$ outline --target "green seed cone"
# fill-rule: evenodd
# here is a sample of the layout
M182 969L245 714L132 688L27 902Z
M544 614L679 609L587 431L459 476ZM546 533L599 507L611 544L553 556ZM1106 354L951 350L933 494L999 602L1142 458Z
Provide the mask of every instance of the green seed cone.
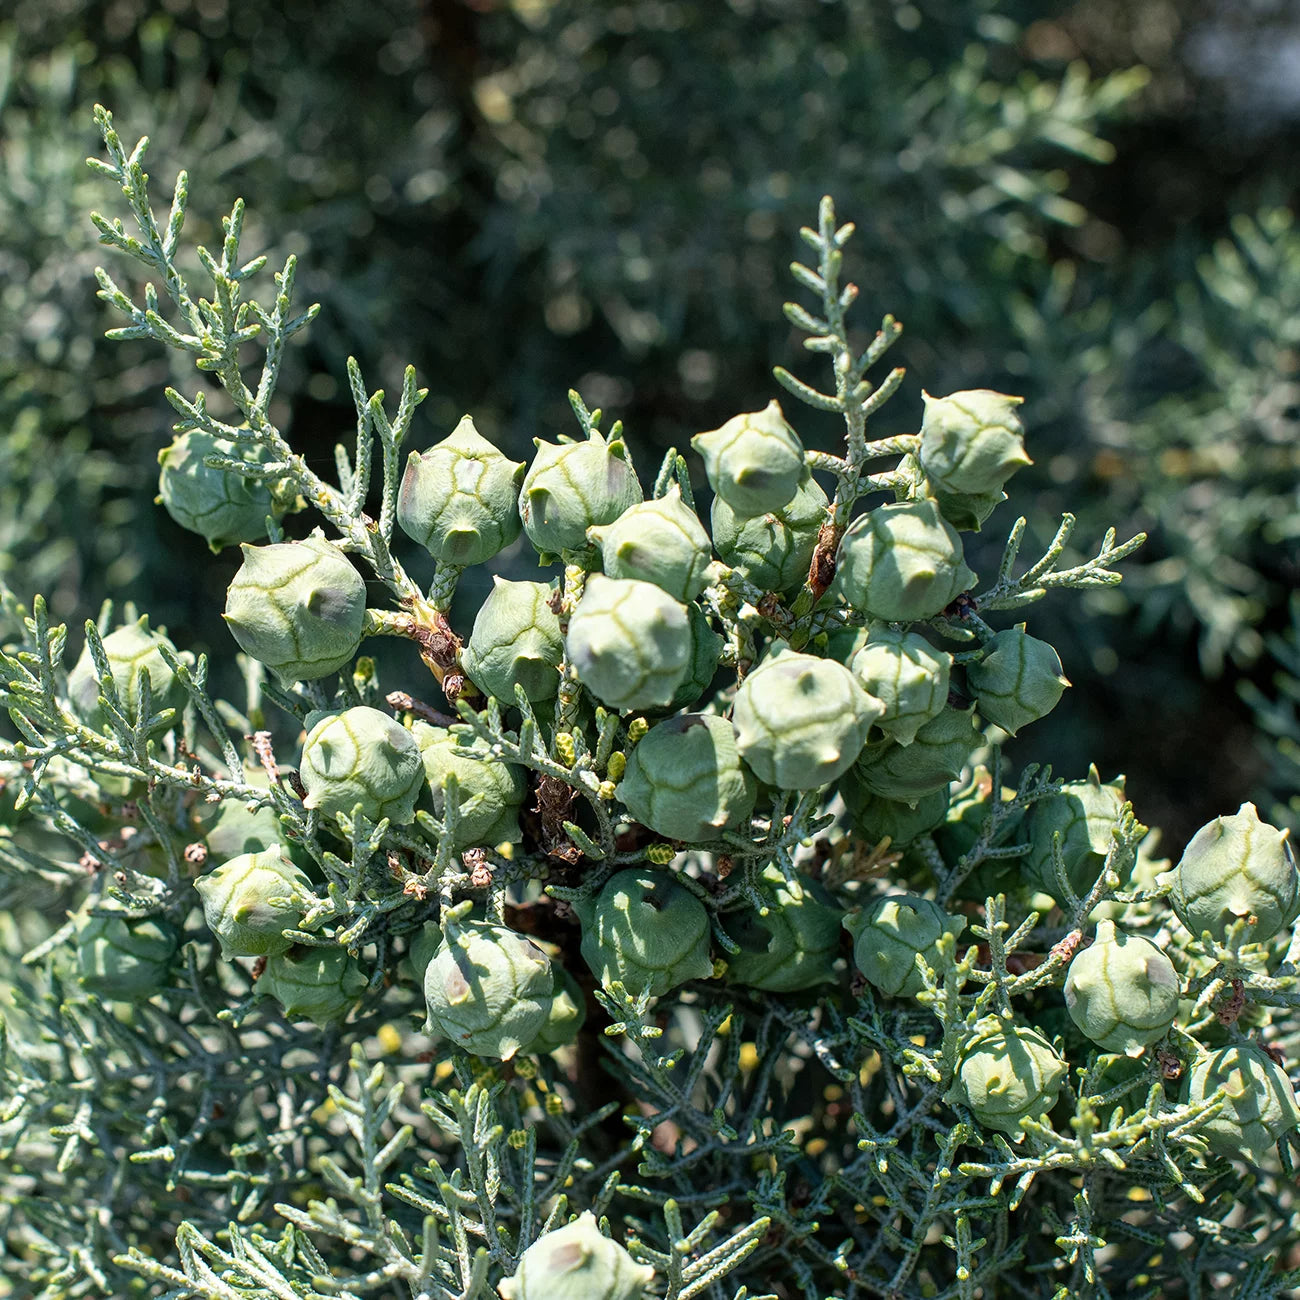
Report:
M602 435L593 431L586 442L550 444L536 438L537 453L524 479L518 503L524 529L537 551L550 554L582 550L588 546L587 530L594 525L611 524L628 509L643 500L643 493L620 438L607 443Z
M654 584L683 604L695 600L707 584L706 570L712 559L712 546L708 535L694 512L682 502L679 488L675 486L664 497L633 505L611 524L588 528L588 537L600 546L604 573L610 578L640 580Z
M1266 942L1295 919L1300 893L1296 864L1286 832L1261 821L1253 803L1243 803L1236 814L1219 817L1202 827L1190 841L1174 871L1170 901L1182 924L1197 937L1207 930L1216 941L1223 942L1231 925L1245 919L1250 942Z
M139 673L147 673L150 684L152 713L157 713L166 708L182 709L188 697L162 655L158 646L165 646L175 655L175 648L167 637L150 629L148 617L143 615L137 622L120 627L103 637L103 645L120 705L130 720L136 720L140 705ZM68 679L69 702L78 718L93 730L102 731L108 727L107 715L99 702L99 687L88 645L70 672ZM151 734L160 734L168 728L160 724Z
M641 1300L644 1290L655 1277L651 1266L638 1264L621 1245L602 1235L592 1214L585 1211L577 1220L542 1236L525 1251L514 1276L501 1282L498 1288L503 1300Z
M826 522L829 499L810 473L805 470L794 495L781 510L750 516L738 513L720 497L715 497L711 512L713 542L719 556L726 565L741 570L748 580L763 591L789 593L802 585L807 577L821 527Z
M963 1047L954 1080L945 1100L968 1107L984 1127L998 1130L1018 1141L1023 1135L1023 1120L1042 1117L1055 1105L1066 1076L1066 1066L1049 1042L1035 1031L1010 1024L991 1016Z
M322 1028L342 1021L356 1004L368 983L367 975L359 963L340 947L312 947L293 948L269 957L265 968L257 980L255 991L258 998L270 997L278 1001L286 1018L290 1020L309 1020Z
M812 790L837 778L858 758L873 722L880 717L885 706L862 690L850 671L836 661L793 652L770 655L746 676L736 695L732 714L741 756L761 782L783 789Z
M935 717L918 728L911 743L905 746L895 742L867 748L854 770L855 777L865 789L881 797L915 805L928 796L944 789L959 776L981 739L973 708L965 710L946 707Z
M784 418L779 404L774 399L761 411L737 415L717 429L692 437L692 446L702 458L710 487L738 516L750 518L786 508L796 492L805 469L804 449L797 435Z
M920 727L939 715L947 704L952 656L937 650L921 635L881 624L871 626L866 643L852 658L849 667L864 690L884 704L884 712L876 723L881 731L903 745L911 743Z
M310 890L310 879L276 847L236 856L194 882L201 897L207 926L220 941L223 958L267 956L287 950L293 944L281 931L300 927L303 917L302 909L287 901L296 886Z
M1119 932L1110 920L1099 923L1094 943L1072 959L1063 992L1070 1015L1079 1030L1104 1050L1136 1056L1167 1033L1178 1013L1180 983L1172 963L1161 949L1147 939Z
M619 711L663 707L670 703L686 675L694 648L687 608L654 584L628 579L613 579L597 574L588 578L582 598L571 618L565 640L567 655L581 683L606 706Z
M269 485L260 480L204 464L206 457L214 456L245 461L251 465L268 463L272 454L263 444L249 445L234 443L197 428L176 436L170 445L159 452L159 501L177 525L205 538L214 553L237 543L264 540L267 534L266 519L282 513Z
M739 953L726 953L727 981L771 992L797 992L835 981L843 911L827 889L805 876L789 882L778 866L769 865L762 874L763 885L776 901L765 912L749 906L720 918L727 935L741 946Z
M103 900L95 912L86 914L79 926L76 937L79 978L83 988L104 998L126 1001L145 1000L165 986L180 939L172 926L157 916L134 919L118 912L118 906L110 900Z
M860 912L844 918L843 927L854 937L854 960L858 968L873 987L893 997L912 997L924 988L924 979L916 960L920 954L932 968L937 968L939 961L936 944L943 933L959 936L965 927L965 919L949 915L933 901L913 895L901 894L878 898Z
M426 781L420 751L413 734L388 715L367 706L355 706L341 712L325 714L311 727L303 746L299 775L307 792L303 805L329 816L343 813L350 816L359 804L362 814L375 823L386 817L399 826L413 822L415 803Z
M355 656L361 643L365 612L365 582L340 549L324 539L310 538L303 541L259 546L243 545L244 562L228 589L225 613L226 624L242 650L272 669L283 684L318 679L339 670Z
M404 532L441 564L462 566L484 563L516 539L522 529L517 500L525 470L523 462L513 462L478 432L471 417L466 414L452 433L426 452L410 452L397 500L397 522Z
M713 969L709 954L710 924L705 907L667 872L631 868L615 874L596 895L574 905L582 924L582 956L601 985L621 980L630 993L660 996L688 980L708 978Z
M979 715L1014 736L1020 728L1045 716L1055 708L1069 682L1063 675L1059 656L1050 644L1026 634L1022 626L998 632L985 644L985 658L967 667L967 680L976 697Z
M428 963L424 977L424 992L428 1013L427 1032L442 1034L473 1055L508 1060L533 1043L546 1024L555 990L551 961L538 945L503 926L473 921L456 925Z
M564 647L558 619L549 604L555 588L545 583L508 581L498 576L493 578L494 588L478 611L469 639L460 657L466 674L485 693L512 707L515 703L515 686L522 686L528 699L535 704L555 697L559 687L559 667L563 659Z
M1187 1099L1191 1104L1209 1099L1222 1087L1225 1091L1224 1105L1217 1115L1196 1130L1217 1153L1227 1158L1239 1158L1261 1163L1282 1137L1300 1127L1300 1106L1287 1073L1266 1053L1252 1044L1236 1043L1198 1056L1188 1074Z
M435 817L444 818L446 802L445 793L448 777L454 775L458 786L458 827L454 842L456 852L475 845L495 846L504 842L518 843L521 835L517 817L527 792L523 769L494 758L486 741L478 737L461 737L442 727L416 721L411 730L420 752ZM456 752L463 749L475 751L472 756Z
M850 604L874 619L890 622L907 622L934 617L975 582L975 575L963 562L962 543L956 531L943 519L935 502L927 498L883 505L862 515L851 524L841 540L837 555L835 586Z
M617 794L635 819L667 839L691 842L714 840L720 832L747 822L753 810L757 787L753 775L741 764L734 728L726 718L701 714L683 714L654 725L631 752Z

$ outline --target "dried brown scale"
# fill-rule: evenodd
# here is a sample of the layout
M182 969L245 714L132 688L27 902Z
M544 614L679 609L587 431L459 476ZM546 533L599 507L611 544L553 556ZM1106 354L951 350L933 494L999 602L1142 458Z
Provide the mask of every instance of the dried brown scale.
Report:
M836 553L845 529L829 520L821 527L811 563L807 582L815 603L828 590L834 579L836 571Z
M1228 1027L1236 1023L1245 1009L1247 1001L1244 985L1240 978L1236 978L1231 981L1231 993L1217 1009L1215 1013L1218 1022L1221 1026ZM1278 1063L1285 1064L1284 1060Z

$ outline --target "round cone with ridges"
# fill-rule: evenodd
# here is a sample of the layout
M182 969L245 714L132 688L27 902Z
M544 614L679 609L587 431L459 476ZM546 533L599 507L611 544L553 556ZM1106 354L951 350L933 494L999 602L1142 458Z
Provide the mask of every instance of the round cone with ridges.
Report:
M523 768L494 758L487 742L480 737L462 737L445 728L418 721L411 730L419 749L435 816L443 818L445 810L445 792L449 776L454 775L457 781L459 821L455 844L456 851L475 845L495 846L504 842L518 843L521 837L518 816L527 788ZM474 750L473 756L457 752L465 749Z
M849 670L837 662L793 651L769 656L747 675L734 698L733 717L741 756L760 781L781 789L811 790L836 779L858 758L873 722L881 716L884 706L861 689Z
M536 703L554 698L559 688L559 667L563 659L564 649L558 618L549 604L555 590L550 584L524 581L514 582L494 575L493 588L479 610L460 659L465 672L479 689L509 706L516 704L515 685L522 686L529 701Z
M139 706L139 674L143 671L149 676L152 712L157 713L166 708L183 708L187 696L160 652L159 646L165 646L175 655L175 648L167 637L149 628L148 616L143 616L134 623L121 626L102 638L119 701L128 718L135 720ZM107 717L99 702L99 687L88 645L68 675L68 695L73 711L88 727L101 732L107 725Z
M205 464L205 458L212 456L245 461L251 465L269 462L272 453L262 444L237 444L196 428L176 436L171 444L159 452L159 500L176 524L205 538L214 553L239 542L253 542L266 537L266 518L281 514L269 486L259 480Z
M471 417L466 414L452 433L427 451L410 453L397 499L396 518L403 531L441 564L464 566L486 562L518 537L522 526L516 503L525 470L523 462L513 462L478 432Z
M654 1268L637 1263L622 1246L602 1234L592 1213L584 1212L577 1220L542 1236L524 1252L514 1275L498 1284L502 1300L641 1300L645 1289L654 1279Z
M981 717L1015 736L1020 728L1045 716L1055 708L1070 681L1063 675L1059 655L1051 644L1026 634L1022 626L997 632L984 646L984 658L967 666L967 681L977 697L977 706Z
M424 990L428 1016L426 1032L443 1034L461 1048L477 1056L508 1060L530 1045L545 1026L555 990L551 961L539 946L508 928L481 921L456 924L429 962L424 975Z
M1087 894L1098 877L1113 840L1112 832L1124 805L1124 777L1120 776L1108 783L1102 783L1094 765L1086 780L1066 783L1059 791L1035 802L1029 810L1027 822L1031 847L1026 859L1027 874L1040 889L1054 897L1061 892L1056 880L1052 853L1053 837L1058 835L1068 878L1075 893L1081 897Z
M924 798L944 789L959 776L981 739L973 708L962 710L946 707L935 717L918 728L911 743L905 746L894 742L865 750L854 770L855 777L865 789L883 798L894 799L915 806Z
M631 506L613 523L588 529L588 537L600 547L604 574L615 579L633 579L651 582L682 603L696 599L707 584L706 570L713 554L710 540L695 512L682 502L679 488L675 485L664 497Z
M565 640L567 655L581 683L606 706L620 711L668 706L687 673L693 646L687 608L654 584L628 579L611 579L598 574L589 577L581 599L570 620Z
M762 411L739 414L715 430L695 435L691 444L704 462L705 472L713 491L740 517L751 517L782 509L792 500L805 469L804 449L796 433L785 420L779 403L773 399Z
M1016 411L1025 399L988 390L967 390L936 398L923 392L924 410L917 459L928 480L942 491L966 495L999 494L1006 482L1017 470L1032 463L1024 449L1024 428Z
M923 990L924 978L915 958L921 954L933 968L937 961L936 946L943 933L959 936L965 927L965 918L948 915L936 902L914 895L903 894L881 897L856 914L844 918L843 927L854 938L854 961L861 973L875 988L893 997L910 997Z
M751 816L758 787L753 776L741 763L733 726L726 718L703 714L682 714L653 725L631 752L617 794L635 819L666 839L693 842L714 840L722 830L739 826Z
M103 900L97 906L97 911L86 915L78 928L76 937L79 978L83 987L104 998L132 1001L148 998L165 984L180 940L174 928L159 917L132 918L124 914L111 901Z
M582 924L582 954L594 976L606 987L613 981L621 981L630 993L660 996L688 980L708 978L713 969L709 954L710 926L708 914L702 903L667 872L632 867L613 876L596 895L573 904Z
M327 714L316 722L305 739L300 764L300 777L307 792L303 805L327 815L351 814L359 804L363 815L375 823L385 818L400 826L413 822L415 804L426 779L418 745L411 733L388 715L367 706L355 706L342 712Z
M267 956L287 950L293 943L282 932L302 925L303 910L289 901L295 886L310 890L310 879L276 847L263 850L235 856L195 881L209 930L220 940L223 958Z
M1280 1138L1300 1127L1300 1106L1287 1072L1261 1049L1249 1043L1235 1043L1197 1057L1188 1075L1187 1099L1191 1104L1207 1100L1223 1087L1226 1096L1218 1114L1196 1130L1217 1153L1227 1158L1243 1158L1259 1164L1268 1156Z
M880 730L903 745L910 745L920 727L941 713L947 702L952 656L936 649L920 634L882 624L872 625L865 645L852 657L849 667L864 690L884 704L884 712L877 722Z
M849 603L872 618L888 622L906 622L932 618L975 582L975 574L965 565L959 533L941 516L936 502L928 498L881 505L856 519L842 537L837 554L835 586Z
M298 542L243 547L244 562L228 589L224 619L242 651L271 668L283 684L325 677L353 659L361 643L365 612L365 583L340 548L323 539L311 538Z
M961 1051L954 1080L944 1100L969 1108L982 1126L1003 1132L1016 1140L1023 1138L1023 1120L1042 1117L1055 1105L1067 1073L1065 1064L1045 1037L1031 1029L1019 1027L998 1017L991 1017L978 1028Z
M1075 955L1071 962L1063 991L1070 1016L1080 1031L1104 1050L1137 1056L1167 1033L1178 1012L1180 985L1176 971L1166 954L1150 940L1118 931L1112 921L1100 921L1093 944Z
M794 495L781 510L750 516L739 514L719 496L715 497L711 510L713 543L721 560L730 567L740 569L749 581L762 590L785 594L801 586L807 577L821 527L827 520L828 496L806 469Z
M535 438L536 455L524 479L518 503L524 529L537 551L554 554L588 547L587 529L594 525L610 524L644 497L621 438L608 442L594 429L586 442L551 444Z
M1223 942L1231 925L1240 920L1248 921L1248 941L1265 942L1294 920L1300 903L1300 881L1287 830L1280 830L1261 820L1253 803L1246 802L1232 815L1219 817L1197 830L1174 870L1170 902L1183 925L1197 938L1207 930L1216 941Z
M740 945L740 952L725 954L727 981L771 992L797 992L837 980L835 964L838 957L843 911L826 888L811 878L798 876L791 880L773 863L762 872L762 884L774 901L765 912L751 906L723 915L720 920L728 936Z
M310 1020L321 1028L342 1021L356 1004L368 984L368 978L360 964L341 947L301 946L270 956L254 987L257 998L271 997L278 1001L286 1018L290 1020Z

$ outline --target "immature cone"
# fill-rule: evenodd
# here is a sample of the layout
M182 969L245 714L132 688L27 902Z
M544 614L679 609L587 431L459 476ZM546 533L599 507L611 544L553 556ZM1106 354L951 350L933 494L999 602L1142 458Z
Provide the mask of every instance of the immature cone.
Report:
M753 810L757 788L753 775L742 765L732 724L726 718L703 714L682 714L653 725L629 755L625 773L615 792L636 820L667 839L691 842L714 840L722 830L736 827L747 821Z
M794 495L780 510L749 516L738 513L720 496L715 496L711 511L713 543L721 560L730 567L740 570L749 581L764 592L787 593L801 586L807 577L822 525L826 522L829 499L810 473L805 469Z
M296 886L310 890L310 879L276 847L236 856L194 882L201 897L207 926L220 941L223 958L267 956L288 950L293 941L283 935L283 929L300 927L303 917L302 908L288 901Z
M880 730L903 745L911 743L920 727L941 713L947 702L952 656L936 649L920 634L876 623L871 629L865 644L852 658L849 665L855 677L866 692L884 704L884 712L877 721Z
M706 475L713 490L738 516L752 517L779 510L788 505L799 484L805 468L804 449L795 431L786 423L778 401L772 400L763 410L733 417L716 430L695 435L691 445L703 459Z
M1236 814L1218 817L1199 829L1187 846L1174 872L1170 902L1183 925L1197 938L1207 930L1217 942L1223 942L1231 925L1245 919L1249 942L1265 942L1294 920L1300 901L1296 862L1288 840L1289 833L1261 821L1253 803L1243 803Z
M630 579L614 579L595 574L588 579L581 599L570 620L565 641L568 657L581 683L606 706L617 711L667 707L685 677L693 648L687 608L654 584Z
M764 913L750 906L720 918L727 935L740 945L740 952L726 954L728 981L776 993L796 992L836 980L834 966L838 955L842 910L828 890L810 878L800 877L790 883L778 866L770 865L763 870L762 881L776 901Z
M134 1001L146 999L166 984L179 941L176 931L165 921L156 917L133 919L121 913L118 905L108 899L98 903L96 912L86 914L76 933L79 981L89 991L107 999Z
M884 705L864 692L848 669L837 662L793 651L769 656L747 675L734 698L733 717L741 756L761 782L783 789L811 790L839 777L859 756L873 722L881 716Z
M946 707L935 717L918 728L911 743L905 746L895 742L865 750L854 769L854 776L865 789L881 797L916 805L924 798L944 789L959 776L981 738L972 708L964 710Z
M863 786L855 768L851 768L839 778L837 787L849 814L849 823L853 834L873 845L887 836L893 848L902 848L943 822L949 806L949 795L946 787L920 798L914 806L900 800L890 799L874 794Z
M513 582L494 575L493 588L477 613L469 639L460 657L466 675L485 693L513 707L516 685L522 686L529 701L536 703L555 698L559 685L559 667L563 659L564 647L558 619L550 604L554 590L549 584L523 581Z
M525 470L523 462L513 462L477 431L471 416L465 415L451 434L423 453L411 451L397 498L397 522L405 533L442 565L466 566L486 562L518 537L522 527L516 502Z
M441 1033L472 1055L508 1060L529 1046L545 1027L556 989L550 960L540 947L508 928L485 922L472 921L449 925L450 932L429 963L424 973L424 991L428 1015L426 1033Z
M1069 882L1076 895L1084 897L1096 882L1113 841L1112 831L1124 806L1124 779L1121 775L1112 782L1103 784L1094 765L1085 781L1066 783L1060 791L1034 803L1029 811L1027 821L1031 848L1026 860L1027 873L1042 890L1061 901L1052 855L1053 835L1060 835L1060 846Z
M294 947L271 956L256 983L255 992L258 998L274 997L279 1003L288 1020L309 1020L321 1027L343 1021L369 983L367 977L359 963L342 947Z
M587 530L592 526L611 523L644 497L621 437L608 442L594 429L587 441L551 444L535 438L537 453L523 481L518 503L524 530L537 551L556 554L565 550L578 551L588 546Z
M923 393L925 408L917 460L946 518L959 528L978 529L997 504L1006 499L1002 487L1019 468L1032 463L1024 451L1023 427L1015 411L1024 400L987 390L969 390L938 399Z
M888 622L906 622L932 618L975 582L975 574L964 564L961 539L930 498L881 505L856 519L844 534L837 553L836 586L849 603L872 618Z
M724 645L722 637L714 631L707 614L695 603L686 605L691 647L684 675L667 707L669 711L690 707L696 704L714 679Z
M1049 1042L1034 1030L1017 1026L991 1016L964 1046L952 1085L944 1099L969 1108L982 1126L1006 1133L1015 1141L1023 1137L1023 1120L1042 1117L1054 1106L1066 1077L1066 1066Z
M620 980L630 993L660 996L688 980L710 977L713 968L709 955L710 924L707 912L697 898L665 872L630 867L614 875L596 895L573 904L582 924L582 956L599 982L605 986Z
M1223 1048L1198 1055L1188 1075L1187 1101L1194 1104L1209 1099L1222 1087L1225 1091L1223 1106L1216 1116L1196 1130L1217 1153L1227 1158L1239 1158L1261 1163L1280 1139L1300 1126L1300 1106L1287 1073L1264 1051L1249 1043L1233 1043Z
M1162 950L1147 939L1117 931L1112 920L1100 921L1093 944L1074 955L1063 990L1069 1014L1079 1030L1105 1051L1137 1056L1167 1033L1178 1013L1180 985L1174 966Z
M459 736L444 728L417 721L412 728L430 791L435 817L444 818L448 777L454 775L457 781L459 822L453 845L457 851L476 845L494 846L503 843L516 843L522 838L517 817L527 792L523 769L493 757L488 743L480 737ZM457 752L463 748L475 751L471 757Z
M269 450L261 443L251 446L228 441L203 430L192 429L175 437L170 445L159 452L159 501L178 525L205 538L214 553L236 543L266 538L266 519L281 514L270 487L261 480L204 464L207 457L214 456L245 461L251 465L264 464L273 459Z
M355 706L337 713L327 713L313 724L304 742L300 764L300 777L307 792L303 807L319 810L323 815L352 814L359 804L362 814L374 823L386 818L399 826L413 822L415 805L425 780L420 751L413 734L388 715L367 706Z
M229 586L224 617L236 642L244 652L271 668L284 684L324 677L344 666L355 656L361 643L365 612L365 582L336 545L317 537L302 541L243 547L244 562Z
M152 713L168 708L182 709L186 699L185 692L162 656L158 646L164 646L175 655L175 648L166 636L150 630L148 616L143 616L134 623L122 626L103 637L103 644L120 704L129 720L135 721L139 710L139 673L147 673L150 684ZM107 716L99 702L99 688L88 644L68 676L69 701L75 714L91 729L101 731L107 727ZM153 728L152 735L167 730L166 724Z
M526 1050L531 1055L548 1054L572 1043L585 1023L587 1011L585 998L579 984L568 971L553 960L552 971L556 990L548 1008L545 1022L535 1038L528 1045Z
M270 849L279 849L281 843L279 818L273 806L264 805L254 810L242 801L233 798L222 801L217 807L216 814L204 830L203 837L210 861L223 862L241 855L257 853Z
M586 1211L577 1220L542 1236L522 1254L515 1276L500 1282L498 1289L503 1300L641 1300L644 1290L655 1277L651 1266L638 1264L622 1246L601 1234L594 1216Z
M937 968L939 959L936 946L943 933L959 936L965 927L965 918L950 916L933 901L915 895L901 894L878 898L860 912L844 918L843 927L854 938L854 961L861 973L876 988L892 997L913 997L924 988L924 978L916 959L921 955L932 968Z
M1014 736L1021 727L1045 716L1055 708L1069 682L1063 674L1058 654L1050 644L1026 634L1022 626L997 632L986 644L984 658L967 666L967 681L976 696L980 716Z
M695 600L707 585L706 570L713 554L710 540L695 512L682 502L679 488L674 485L664 497L633 505L611 524L588 528L588 537L600 546L604 575L617 579L633 579L650 582L683 603Z

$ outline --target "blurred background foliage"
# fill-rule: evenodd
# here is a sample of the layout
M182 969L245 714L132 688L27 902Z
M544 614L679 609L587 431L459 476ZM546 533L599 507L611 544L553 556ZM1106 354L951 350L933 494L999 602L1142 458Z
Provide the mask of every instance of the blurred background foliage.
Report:
M1041 542L1067 507L1080 513L1079 547L1094 546L1106 526L1152 534L1125 584L1050 630L1075 685L1032 755L1073 776L1094 758L1108 777L1124 765L1140 816L1181 837L1242 798L1294 800L1296 645L1286 598L1300 583L1300 234L1291 217L1300 115L1300 25L1286 0L1086 0L600 0L300 0L264 7L219 0L11 0L0 19L0 565L20 595L45 590L57 615L78 624L107 596L136 599L184 645L226 657L231 647L216 615L238 555L211 555L148 502L172 417L161 388L195 381L136 344L107 343L91 272L100 259L86 212L112 206L82 160L96 148L89 106L107 103L125 136L151 135L150 169L161 193L187 164L200 239L215 243L221 209L238 193L250 202L245 248L300 253L300 296L324 309L286 371L280 417L291 438L321 465L353 424L342 367L355 354L369 382L395 388L409 360L432 393L417 422L417 446L435 441L466 411L516 459L571 428L568 387L625 420L644 476L666 448L772 396L771 364L800 364L780 309L798 236L825 191L859 228L853 273L874 311L895 313L908 329L895 355L934 392L986 386L1024 394L1034 465L1015 484ZM913 427L920 410L918 378L878 418L882 433ZM999 511L972 546L987 567L1013 518ZM813 446L834 435L801 412L795 422Z

